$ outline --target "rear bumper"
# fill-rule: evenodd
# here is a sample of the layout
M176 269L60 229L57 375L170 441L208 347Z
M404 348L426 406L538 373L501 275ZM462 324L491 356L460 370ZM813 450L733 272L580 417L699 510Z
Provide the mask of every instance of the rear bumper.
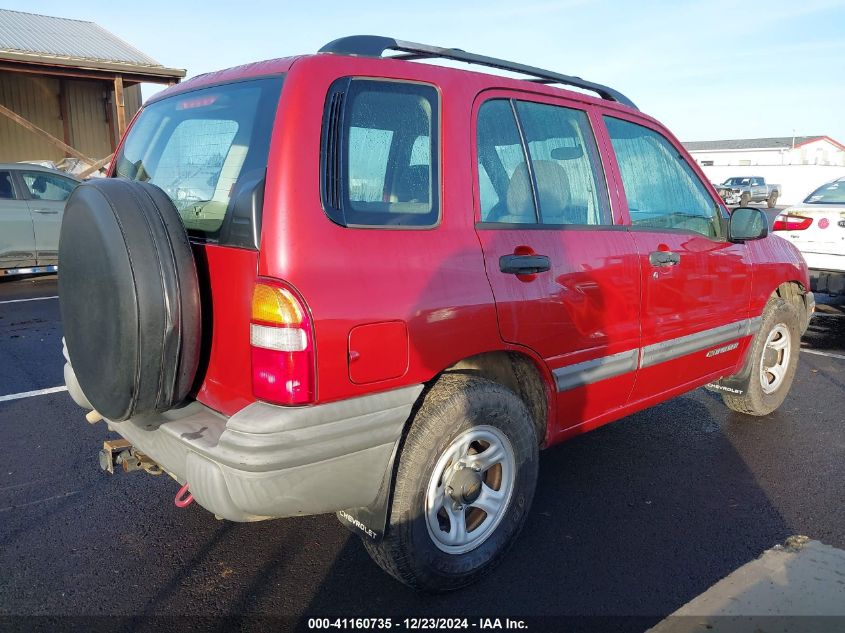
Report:
M312 407L281 407L259 402L248 405L229 419L197 402L180 409L120 422L108 421L109 427L155 461L181 483L187 483L194 498L200 505L221 518L242 522L270 518L324 513L368 505L376 499L406 421L423 386L416 385L396 390ZM73 374L68 364L65 373Z

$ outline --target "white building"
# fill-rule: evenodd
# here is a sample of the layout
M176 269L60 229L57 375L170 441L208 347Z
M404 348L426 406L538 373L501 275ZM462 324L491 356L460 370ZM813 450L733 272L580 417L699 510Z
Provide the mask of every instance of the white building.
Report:
M724 166L760 166L795 165L845 166L845 146L827 136L798 136L786 137L689 142L682 143L701 167Z

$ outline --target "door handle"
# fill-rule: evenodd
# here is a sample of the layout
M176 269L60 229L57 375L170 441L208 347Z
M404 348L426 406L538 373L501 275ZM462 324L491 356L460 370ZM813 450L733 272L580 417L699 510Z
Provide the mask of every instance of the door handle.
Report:
M55 215L59 213L57 210L34 210L34 212L40 214Z
M675 252L663 251L654 251L649 254L649 261L652 266L657 267L665 267L678 265L680 262L680 254Z
M550 270L550 261L547 256L539 255L505 255L500 257L499 262L501 272L509 274L524 275L533 274Z

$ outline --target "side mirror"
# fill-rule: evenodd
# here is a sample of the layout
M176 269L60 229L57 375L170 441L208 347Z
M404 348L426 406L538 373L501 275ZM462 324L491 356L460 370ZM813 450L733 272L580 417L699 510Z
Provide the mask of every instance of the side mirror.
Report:
M728 228L728 236L730 241L740 243L764 238L768 235L769 229L769 223L767 215L762 209L746 207L740 207L733 210L730 217Z

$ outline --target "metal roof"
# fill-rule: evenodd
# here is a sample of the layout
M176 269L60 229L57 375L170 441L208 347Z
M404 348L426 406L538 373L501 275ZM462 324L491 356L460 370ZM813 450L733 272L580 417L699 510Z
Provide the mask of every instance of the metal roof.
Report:
M762 149L777 149L784 148L788 149L827 137L823 135L815 136L776 137L752 139L739 139L710 141L688 142L683 143L684 147L689 151L747 150Z
M35 63L98 69L116 72L131 72L171 77L184 77L185 70L164 68L160 63L93 22L0 9L0 59Z

